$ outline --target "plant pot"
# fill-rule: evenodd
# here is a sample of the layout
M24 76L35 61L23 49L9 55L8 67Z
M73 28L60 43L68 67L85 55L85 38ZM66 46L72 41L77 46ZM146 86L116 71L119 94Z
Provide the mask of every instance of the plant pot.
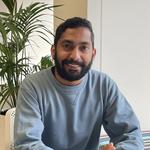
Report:
M13 139L14 134L13 136L14 128L14 122L15 112L15 108L13 108L8 110L7 109L5 116L2 112L2 114L0 114L0 150L13 150L14 148L14 139L13 141L14 137Z

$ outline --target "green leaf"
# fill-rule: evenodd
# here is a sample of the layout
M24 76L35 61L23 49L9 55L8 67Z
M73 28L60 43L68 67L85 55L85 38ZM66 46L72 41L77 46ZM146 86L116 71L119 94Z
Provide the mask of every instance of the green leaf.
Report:
M0 36L2 37L2 41L0 41L0 78L3 84L0 85L0 86L4 88L0 91L0 105L1 109L6 103L11 107L15 107L16 105L17 96L19 87L24 77L28 75L51 66L54 64L50 56L44 57L42 58L40 63L36 65L31 64L31 58L28 57L26 49L28 46L32 47L32 44L37 42L31 38L36 35L36 36L41 38L42 40L47 42L51 44L49 37L50 35L54 36L51 30L47 28L44 24L44 20L42 20L42 16L47 15L47 11L51 12L53 7L59 7L59 5L53 6L43 3L35 2L24 8L22 4L17 11L17 0L2 0L10 12L0 12Z
M17 0L2 0L5 5L11 14L13 14L13 12L15 8L17 2L15 1Z

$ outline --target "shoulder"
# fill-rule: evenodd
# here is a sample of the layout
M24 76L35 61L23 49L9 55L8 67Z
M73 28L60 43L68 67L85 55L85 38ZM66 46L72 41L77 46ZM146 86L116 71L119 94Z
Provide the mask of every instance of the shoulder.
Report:
M91 69L88 74L88 82L90 82L94 85L99 87L99 88L107 90L110 89L115 89L117 88L117 84L116 83L110 76L105 73L100 71L94 70Z
M28 86L30 85L34 86L38 86L39 84L39 86L43 84L47 84L45 83L49 82L51 74L51 68L47 68L49 69L45 69L33 74L27 76L23 81L21 85L28 85Z
M105 73L100 71L94 70L91 69L88 74L88 78L90 78L94 80L99 80L105 82L114 82L112 78L108 75Z
M104 77L108 76L104 73L103 72L91 69L89 72L90 77L91 76L98 77L102 76L100 77Z

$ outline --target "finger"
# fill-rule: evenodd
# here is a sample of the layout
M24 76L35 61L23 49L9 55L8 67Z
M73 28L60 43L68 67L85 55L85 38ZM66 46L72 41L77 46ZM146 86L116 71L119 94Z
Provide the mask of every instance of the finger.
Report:
M112 143L104 145L104 148L103 146L101 150L115 150L114 144Z

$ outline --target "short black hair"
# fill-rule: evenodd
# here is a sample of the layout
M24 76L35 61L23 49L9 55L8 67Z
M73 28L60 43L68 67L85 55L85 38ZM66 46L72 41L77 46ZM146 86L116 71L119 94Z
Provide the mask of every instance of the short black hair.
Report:
M54 41L54 45L57 46L58 41L62 35L65 31L66 29L71 28L85 27L88 28L91 33L91 40L93 48L94 48L94 35L91 23L87 19L79 17L72 17L74 18L70 18L66 20L66 21L62 23L57 27L55 36Z

